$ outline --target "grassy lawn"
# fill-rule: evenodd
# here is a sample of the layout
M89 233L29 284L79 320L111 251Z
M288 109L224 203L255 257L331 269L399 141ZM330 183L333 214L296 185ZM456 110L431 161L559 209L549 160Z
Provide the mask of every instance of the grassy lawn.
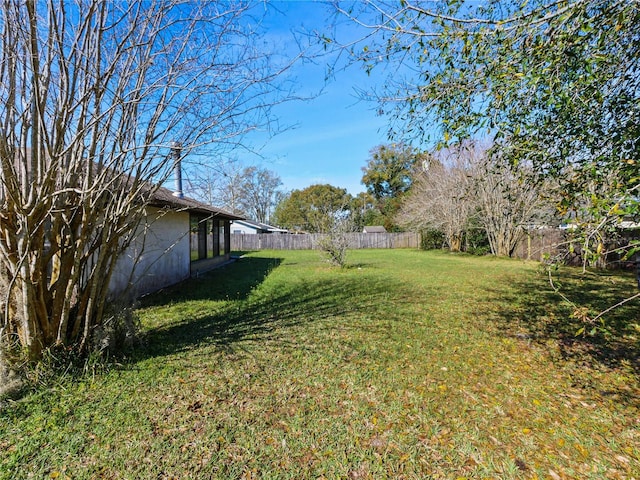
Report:
M536 265L503 259L456 256L438 252L369 250L350 252L350 269L332 269L314 252L253 252L238 262L144 301L139 311L145 332L145 346L120 366L100 374L66 378L7 405L0 411L0 478L291 479L520 479L640 479L640 316L637 302L619 309L593 338L575 337L581 323L551 290ZM611 274L585 275L567 269L562 281L564 292L598 310L634 291L632 277Z

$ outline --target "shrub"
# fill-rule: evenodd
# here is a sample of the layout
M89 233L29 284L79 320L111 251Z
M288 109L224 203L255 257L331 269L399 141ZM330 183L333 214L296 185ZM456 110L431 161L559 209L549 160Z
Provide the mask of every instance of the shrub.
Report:
M343 268L346 266L346 259L347 251L350 246L350 236L355 230L355 224L349 217L335 219L328 233L317 241L316 246L320 249L331 264Z
M423 230L421 233L420 248L423 250L431 250L442 249L446 243L444 234L440 231L431 229L432 230Z

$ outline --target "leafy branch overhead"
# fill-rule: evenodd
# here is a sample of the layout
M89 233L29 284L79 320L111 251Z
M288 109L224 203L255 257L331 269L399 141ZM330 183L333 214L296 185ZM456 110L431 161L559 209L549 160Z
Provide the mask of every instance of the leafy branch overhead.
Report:
M363 173L362 182L365 186L369 195L375 200L379 223L384 225L390 232L397 228L396 216L405 195L411 190L416 172L428 156L407 144L392 144L380 145L372 149L366 166L362 168Z
M330 231L336 221L350 215L352 199L345 189L326 184L316 184L301 190L294 190L286 197L281 200L274 211L274 221L279 225L294 231L300 231L312 233L322 233Z
M340 12L364 30L361 41L347 45L352 59L369 71L388 76L381 89L366 94L394 119L389 131L392 139L418 144L429 142L439 148L470 138L491 138L494 152L511 162L530 165L536 174L555 181L554 199L558 213L579 228L586 251L592 251L625 220L639 221L640 166L640 10L636 1L608 0L553 2L540 0L471 2L451 1L427 3L410 1L396 2L382 0L336 5Z

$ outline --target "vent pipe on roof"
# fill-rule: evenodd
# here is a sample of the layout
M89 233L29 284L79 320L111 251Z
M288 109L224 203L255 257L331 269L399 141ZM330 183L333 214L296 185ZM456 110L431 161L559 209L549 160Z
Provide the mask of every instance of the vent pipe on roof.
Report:
M182 189L182 183L181 160L181 146L179 142L172 142L171 150L171 154L173 158L174 162L174 173L175 179L173 196L180 198L183 198L184 196Z

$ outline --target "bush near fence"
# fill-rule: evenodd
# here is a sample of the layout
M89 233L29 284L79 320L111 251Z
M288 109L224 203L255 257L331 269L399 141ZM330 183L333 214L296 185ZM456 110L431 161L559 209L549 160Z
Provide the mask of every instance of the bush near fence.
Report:
M231 249L235 251L280 250L305 250L318 249L318 241L328 235L325 234L231 234ZM402 248L420 248L420 234L415 232L403 232L401 233L356 233L350 234L349 244L351 249Z

